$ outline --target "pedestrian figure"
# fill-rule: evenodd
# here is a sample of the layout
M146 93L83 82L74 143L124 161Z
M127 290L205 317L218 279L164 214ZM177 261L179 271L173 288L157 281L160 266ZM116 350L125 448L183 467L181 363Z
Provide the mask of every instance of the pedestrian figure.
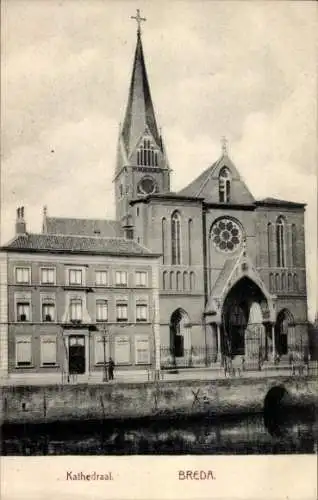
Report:
M109 380L114 380L114 366L115 366L114 362L111 357L109 357L108 368Z

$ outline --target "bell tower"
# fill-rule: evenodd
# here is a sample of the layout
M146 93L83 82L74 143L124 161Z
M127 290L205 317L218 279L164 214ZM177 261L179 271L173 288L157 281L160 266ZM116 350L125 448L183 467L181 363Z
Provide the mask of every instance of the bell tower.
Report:
M116 207L116 220L125 221L130 212L130 201L136 198L158 193L170 192L170 170L162 138L157 125L144 58L140 24L147 19L141 17L138 8L136 16L131 17L137 21L137 40L128 99L124 120L119 132L115 173L114 179Z

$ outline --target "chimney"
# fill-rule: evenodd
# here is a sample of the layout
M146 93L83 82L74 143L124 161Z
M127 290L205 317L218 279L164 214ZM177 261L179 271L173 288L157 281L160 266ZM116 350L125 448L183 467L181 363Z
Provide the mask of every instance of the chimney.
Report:
M47 214L48 214L47 210L47 206L45 206L47 205L43 206L43 214L42 229L42 233L47 233Z
M24 217L24 207L22 206L23 207L18 207L17 210L16 224L15 226L16 230L16 234L26 234L26 223Z

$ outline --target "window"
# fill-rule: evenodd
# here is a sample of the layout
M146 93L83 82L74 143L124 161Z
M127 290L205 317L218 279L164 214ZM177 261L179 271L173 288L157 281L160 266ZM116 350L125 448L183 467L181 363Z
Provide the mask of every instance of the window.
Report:
M296 225L294 224L292 224L292 229L291 227L292 233L292 263L293 267L296 267L297 265L297 234Z
M82 285L82 270L80 269L70 269L69 272L69 285Z
M213 223L210 234L213 244L219 251L229 253L234 252L238 249L241 244L243 240L243 235L242 230L238 222L234 220L227 217L222 218L217 220Z
M20 301L18 302L17 303L17 321L22 322L29 322L31 318L30 317L31 308L30 307L30 302L28 301Z
M116 287L117 286L127 286L127 272L125 271L116 271L115 280Z
M294 274L293 277L293 287L294 291L298 291L299 284L298 282L298 278L297 274Z
M267 226L267 236L268 254L268 263L269 267L271 267L273 263L272 262L272 225L270 221Z
M179 290L180 292L181 288L181 273L179 270L176 274L176 286L177 290Z
M188 273L185 271L183 274L183 290L185 290L185 292L188 288Z
M95 282L97 286L107 286L108 278L107 280L108 276L107 271L103 270L100 270L95 272Z
M108 320L108 307L107 300L103 299L99 299L97 300L96 301L96 320L97 322L106 321Z
M180 230L181 232L180 223L180 216L178 212L174 212L172 216L171 223L171 231L172 253L172 264L179 265L180 265L181 261L181 239Z
M57 348L56 337L54 336L42 336L41 339L41 365L44 366L49 366L56 365L57 361Z
M167 222L166 218L163 218L162 221L162 254L163 264L167 263L166 262L166 238L167 226Z
M55 284L55 269L53 268L41 268L41 283L44 284Z
M19 367L24 367L31 366L32 364L32 349L31 336L17 336L16 339L16 366Z
M71 299L70 302L70 320L73 321L80 322L82 319L82 300L80 299Z
M148 336L136 336L135 339L135 360L136 364L149 364L150 362L150 351L149 340Z
M51 301L43 301L42 306L42 321L45 322L50 322L55 320L55 304Z
M109 340L108 336L99 335L95 335L95 343L94 347L95 353L95 364L103 364L108 361L108 360L110 356L109 345Z
M127 303L121 303L121 302L116 304L116 313L117 321L120 322L128 321L128 307Z
M166 290L168 287L168 275L167 271L164 271L163 274L163 290Z
M192 263L192 231L193 223L192 219L189 219L188 224L188 253L189 265L193 264Z
M130 364L130 342L128 337L126 336L116 336L115 338L114 349L115 364L117 365Z
M146 322L148 318L148 308L147 304L137 304L136 307L136 321L139 322Z
M138 165L147 166L158 166L158 153L154 148L154 147L149 139L144 139L144 140L142 144L137 152L137 163Z
M147 273L143 271L136 271L135 277L136 281L136 286L145 287L147 286Z
M170 289L174 289L174 272L172 271L170 271L169 284Z
M15 271L16 271L16 283L23 284L28 284L30 283L30 279L31 269L27 267L17 267Z
M195 277L194 272L190 272L190 290L194 290L195 288Z
M137 207L136 210L136 216L138 217L140 212L139 207Z
M277 267L285 267L285 223L284 218L280 216L277 220L276 225L276 239L277 259Z
M230 202L231 190L231 175L230 171L227 167L223 167L220 172L219 175L219 201L224 203L225 202Z

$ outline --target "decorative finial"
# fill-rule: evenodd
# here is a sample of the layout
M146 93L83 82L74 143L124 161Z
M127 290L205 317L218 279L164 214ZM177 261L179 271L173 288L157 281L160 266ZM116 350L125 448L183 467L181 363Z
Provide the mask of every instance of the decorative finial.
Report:
M131 19L135 19L137 23L137 34L140 35L141 33L141 22L146 21L146 18L141 17L140 14L140 9L137 9L136 14L136 16L131 16Z
M43 216L46 217L47 215L47 205L44 205L43 208Z
M228 142L225 136L223 136L221 140L222 150L222 152L223 156L227 156L228 152Z

